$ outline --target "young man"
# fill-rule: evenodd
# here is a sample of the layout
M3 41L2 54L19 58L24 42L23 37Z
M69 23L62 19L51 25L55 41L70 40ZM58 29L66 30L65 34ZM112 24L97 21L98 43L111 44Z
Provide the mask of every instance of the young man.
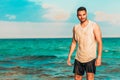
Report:
M85 7L81 7L77 9L77 16L80 22L80 23L74 26L73 31L73 36L71 45L70 50L68 56L67 63L70 67L71 65L71 60L72 52L73 54L75 47L76 49L76 44L78 44L78 48L77 50L75 59L73 72L75 75L74 79L77 80L82 80L82 77L86 71L86 76L87 80L94 80L94 75L96 71L96 66L100 66L101 64L102 49L102 45L101 32L99 26L94 22L87 19L87 11ZM98 50L97 54L98 53L96 57L96 50L97 52Z

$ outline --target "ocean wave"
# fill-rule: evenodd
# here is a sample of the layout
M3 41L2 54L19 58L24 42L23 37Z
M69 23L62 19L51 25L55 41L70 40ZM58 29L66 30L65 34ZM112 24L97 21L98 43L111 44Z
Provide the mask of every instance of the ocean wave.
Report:
M16 60L39 60L50 59L54 59L58 57L56 56L50 56L43 55L39 56L26 56L14 58Z
M70 48L64 47L50 47L46 48L39 48L39 50L43 51L47 51L45 50L50 51L66 51Z
M3 63L9 64L7 63L11 64L15 64L14 63L13 61L5 60L0 60L0 64L5 64Z
M120 49L115 50L117 49L114 50L110 49L112 50L108 49L106 49L102 51L107 53L108 52L120 52Z

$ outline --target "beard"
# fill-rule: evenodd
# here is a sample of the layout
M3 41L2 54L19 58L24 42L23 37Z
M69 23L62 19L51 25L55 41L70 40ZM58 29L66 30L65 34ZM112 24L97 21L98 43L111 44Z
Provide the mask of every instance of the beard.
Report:
M80 20L81 23L85 22L87 19L88 18L84 18Z

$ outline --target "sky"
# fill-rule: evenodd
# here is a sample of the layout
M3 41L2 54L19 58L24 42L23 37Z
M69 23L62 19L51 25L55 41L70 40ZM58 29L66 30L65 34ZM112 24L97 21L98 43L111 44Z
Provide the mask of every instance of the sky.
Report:
M102 37L120 37L120 13L119 6L120 0L0 0L0 38L71 38L72 36L72 30L75 24L79 24L79 21L76 16L76 11L78 7L82 6L86 7L86 8L88 12L88 19L94 21L99 25L102 32Z

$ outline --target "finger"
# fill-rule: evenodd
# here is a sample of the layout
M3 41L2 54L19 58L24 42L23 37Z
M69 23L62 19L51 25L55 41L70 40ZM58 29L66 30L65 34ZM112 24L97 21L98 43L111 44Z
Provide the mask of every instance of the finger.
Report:
M69 65L70 66L72 66L71 62Z
M101 64L100 63L96 63L95 66L100 66Z
M68 65L71 66L73 65L69 62Z
M98 66L99 65L97 61L95 62L95 66Z
M97 66L97 60L95 63L95 66Z

